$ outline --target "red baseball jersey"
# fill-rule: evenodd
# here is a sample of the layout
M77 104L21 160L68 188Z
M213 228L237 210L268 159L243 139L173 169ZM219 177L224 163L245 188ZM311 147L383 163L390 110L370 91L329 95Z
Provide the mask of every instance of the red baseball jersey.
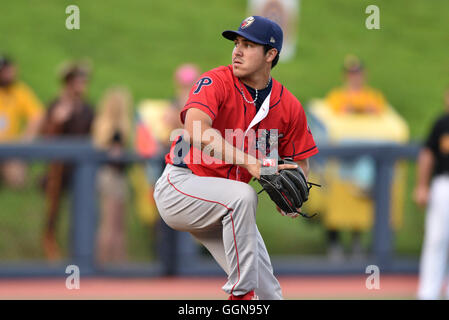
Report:
M180 114L182 123L184 123L186 113L189 108L197 108L208 114L212 120L212 128L217 129L226 140L237 148L243 150L247 153L265 155L271 153L269 149L272 145L270 138L270 133L277 129L277 152L281 158L290 158L296 161L304 159L319 153L308 125L304 110L297 98L276 80L272 78L272 90L265 108L268 112L265 117L250 128L257 111L255 105L245 101L242 95L242 90L247 100L253 100L249 92L240 80L234 76L231 65L216 68L203 74L190 91L189 98ZM219 177L245 182L249 182L252 177L247 170L235 164L226 163L221 160L215 159L195 148L180 135L173 141L170 151L165 158L167 163L187 167L196 175Z

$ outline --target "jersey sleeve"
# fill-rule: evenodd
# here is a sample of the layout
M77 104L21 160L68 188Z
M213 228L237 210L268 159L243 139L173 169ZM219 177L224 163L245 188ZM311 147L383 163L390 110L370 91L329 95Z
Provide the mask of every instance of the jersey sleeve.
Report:
M291 120L289 124L288 129L284 136L279 138L279 155L283 158L290 158L294 161L297 161L305 159L319 152L312 134L307 122L306 116L304 110L298 100L297 104L294 108L291 115Z
M441 134L442 130L441 125L441 120L437 120L439 121L436 121L431 130L425 142L425 147L429 148L434 154L437 154L439 149L439 141Z
M223 82L217 74L211 71L209 71L201 76L190 91L188 100L180 113L181 121L184 125L186 111L191 108L197 108L208 114L213 121L217 115L219 107L222 103L224 101L225 93Z

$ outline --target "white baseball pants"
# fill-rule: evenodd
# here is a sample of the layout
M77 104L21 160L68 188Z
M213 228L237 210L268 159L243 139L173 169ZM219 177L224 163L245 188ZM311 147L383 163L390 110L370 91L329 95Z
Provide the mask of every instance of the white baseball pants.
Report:
M246 183L222 178L196 176L188 169L178 167L168 164L155 186L154 198L161 216L167 225L176 230L189 232L200 242L205 246L228 276L228 280L222 289L228 294L241 295L253 290L260 299L283 299L279 283L273 274L271 262L263 240L256 225L256 212L258 199L255 190Z
M432 181L430 191L430 197L426 215L424 240L421 254L419 280L418 299L439 299L444 281L447 271L447 264L449 245L449 175L441 175L435 177ZM446 293L446 297L449 298L449 287Z

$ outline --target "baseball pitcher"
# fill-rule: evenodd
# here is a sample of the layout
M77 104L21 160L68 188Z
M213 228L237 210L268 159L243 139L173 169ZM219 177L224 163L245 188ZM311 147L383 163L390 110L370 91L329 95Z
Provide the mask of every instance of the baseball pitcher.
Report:
M281 214L293 217L303 214L300 209L303 202L307 200L309 185L306 180L308 168L308 158L318 152L303 109L296 97L271 76L271 70L277 63L282 48L283 32L278 24L264 17L250 16L243 21L237 31L223 31L222 36L234 42L231 65L219 67L204 73L192 88L188 100L180 114L185 131L174 138L170 151L166 156L166 168L155 186L154 197L162 219L173 229L190 232L197 240L205 246L229 277L223 288L231 300L272 299L283 299L279 281L275 278L267 249L256 225L257 193L248 183L253 178L257 179L273 201Z

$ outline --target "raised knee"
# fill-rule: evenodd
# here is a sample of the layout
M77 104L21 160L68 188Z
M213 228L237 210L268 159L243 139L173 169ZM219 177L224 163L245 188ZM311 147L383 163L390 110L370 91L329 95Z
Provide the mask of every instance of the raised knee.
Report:
M256 207L258 202L258 198L257 194L253 188L249 185L246 185L241 188L237 190L236 191L237 199L240 201L250 205L255 205Z

